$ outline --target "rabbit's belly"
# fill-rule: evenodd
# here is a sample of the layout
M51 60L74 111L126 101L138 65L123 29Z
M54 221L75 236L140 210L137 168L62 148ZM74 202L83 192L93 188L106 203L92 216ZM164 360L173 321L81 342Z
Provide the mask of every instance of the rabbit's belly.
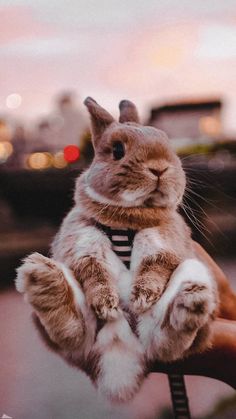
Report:
M131 256L134 239L136 232L135 230L127 229L114 229L101 224L97 224L98 228L102 230L106 234L110 240L112 244L112 249L113 251L127 268L123 270L122 276L117 283L121 300L122 309L125 316L132 330L136 334L137 332L137 318L135 314L129 309L129 303L131 287L131 277L129 269L130 269ZM102 327L103 323L102 321L98 326L98 331Z

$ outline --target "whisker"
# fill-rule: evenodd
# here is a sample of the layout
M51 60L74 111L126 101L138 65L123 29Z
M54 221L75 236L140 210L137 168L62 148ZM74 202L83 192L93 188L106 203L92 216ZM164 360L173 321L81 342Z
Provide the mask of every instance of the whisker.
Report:
M204 214L207 219L218 231L226 240L227 238L227 237L224 233L219 227L209 216L202 206L188 193L186 195L190 201L200 209L200 211L196 209L193 210L197 211L200 214ZM209 233L212 234L212 232ZM204 226L206 229L205 225ZM192 190L191 192L193 192Z
M218 209L222 209L221 208L214 204L213 201L210 200L204 197L198 193L187 187L187 189L186 187L187 191L201 199L209 205L210 205L218 210Z
M213 243L201 229L198 224L199 220L194 216L194 221L188 213L188 210L190 210L190 206L189 208L186 204L181 203L183 204L181 206L183 210L187 217L200 234L209 242L211 246L215 248L215 245ZM192 215L193 217L193 214Z
M199 215L202 215L202 211L200 211L194 208L193 210L192 206L191 208L186 202L185 205L191 213L195 220L201 228L202 228L208 232L208 234L212 235L212 232L208 229L206 227L204 223L198 218L197 217L195 214L196 211ZM206 212L205 214L207 215Z
M205 151L194 153L189 153L188 155L182 156L181 155L179 156L181 160L182 161L189 160L193 159L191 160L197 161L198 158L202 156L207 157L211 156L215 156L216 152L212 150L212 151L205 152Z

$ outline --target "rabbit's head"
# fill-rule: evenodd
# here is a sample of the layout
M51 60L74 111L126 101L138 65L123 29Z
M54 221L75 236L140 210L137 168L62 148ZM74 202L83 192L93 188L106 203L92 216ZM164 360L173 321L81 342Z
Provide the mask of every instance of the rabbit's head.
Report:
M150 126L142 126L139 122L138 114L135 105L131 102L126 100L120 101L120 119L117 123L112 116L89 96L84 102L90 112L92 127L92 138L95 154L92 164L84 174L84 185L86 194L94 201L121 207L151 207L176 208L182 199L186 183L185 176L180 160L172 149L166 134L162 131Z

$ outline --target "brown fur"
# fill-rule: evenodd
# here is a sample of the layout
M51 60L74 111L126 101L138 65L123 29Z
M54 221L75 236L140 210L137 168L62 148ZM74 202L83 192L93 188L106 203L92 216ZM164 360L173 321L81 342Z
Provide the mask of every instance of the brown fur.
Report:
M217 306L218 312L215 314L220 317L232 320L236 320L236 293L232 289L228 280L224 273L220 268L202 247L198 243L194 242L193 244L196 255L206 264L210 267L209 268L217 281L217 286L219 294L220 300Z
M84 364L84 368L83 368L87 375L95 382L96 382L99 375L101 371L100 366L100 356L97 352L92 350L89 354Z
M137 123L139 119L136 108L130 101L122 101L120 105L120 123L115 122L112 116L102 108L91 98L87 98L85 102L91 116L93 139L95 150L95 156L89 170L77 180L75 197L76 204L82 205L88 218L110 226L135 229L141 229L152 226L162 225L162 229L171 230L172 237L180 217L176 215L176 208L182 197L186 183L184 173L180 161L168 144L168 139L164 133L151 127L143 127ZM86 281L84 288L88 301L94 298L95 292L90 290L99 290L99 302L95 301L94 306L97 313L101 311L107 311L107 305L117 308L118 300L113 289L111 294L106 274L106 285L96 285L94 280ZM135 194L141 187L141 193L145 195L142 201L142 205L137 205L134 199L134 205L116 205L123 200L123 190ZM116 161L113 157L113 146L117 141L123 144L125 150L124 157ZM167 280L160 280L161 272L156 270L159 286L154 287L156 292L148 299L155 301L159 293L164 290ZM104 204L93 198L87 192L87 185L94 191L102 196L110 205ZM182 227L182 221L176 233L183 235L183 243L188 231ZM150 282L150 278L154 273L146 276L146 283ZM88 275L83 268L83 274L87 279ZM133 294L137 295L137 286ZM140 294L145 290L140 288ZM112 199L113 205L108 201ZM72 266L74 271L76 266Z
M163 293L171 275L174 270L176 269L180 262L180 259L175 255L168 252L162 252L155 256L147 257L143 259L136 274L135 282L132 291L131 298L131 302L136 313L140 313L145 311L159 299Z
M115 288L114 283L106 271L105 267L101 266L94 257L89 256L80 258L76 266L76 276L82 284L84 291L86 295L88 304L92 306L99 318L103 319L116 317L119 303L119 298ZM109 314L106 312L109 311Z
M58 344L52 341L46 331L39 319L39 317L33 311L32 316L32 320L37 330L45 344L49 349L55 352L60 352L60 348Z
M111 391L110 396L126 399L137 391L144 376L144 358L137 339L131 331L119 306L119 297L109 260L112 250L108 238L95 227L97 222L115 228L127 228L138 231L137 236L144 231L146 243L148 243L148 228L156 229L156 238L164 242L164 249L157 247L154 251L150 245L148 257L139 253L136 260L140 263L133 274L132 304L137 313L148 310L160 297L164 291L171 275L180 262L194 255L192 247L190 231L177 211L183 196L186 181L180 160L171 148L166 134L152 127L140 126L136 108L130 101L122 101L120 105L120 119L117 123L112 116L92 99L87 97L85 103L90 113L92 126L92 137L95 150L95 156L90 168L81 175L76 184L74 207L65 219L53 243L52 254L54 261L37 254L28 257L18 273L19 290L26 293L28 299L37 313L49 339L55 344L53 348L61 350L68 362L85 370L95 382L108 373L108 381L104 378L104 384L109 394L109 380L113 380L112 370L109 370L109 361L103 362L114 351L121 354L119 361L121 365L125 357L131 358L130 380L127 385L118 379L117 394ZM208 345L209 323L215 315L211 288L184 281L169 306L162 325L166 332L167 339L160 356L161 360L172 360L196 349L202 349ZM70 270L72 277L77 279L83 290L87 304L80 309L80 297L75 305L74 283L61 268L62 264ZM123 156L117 158L114 154L114 148L117 142L123 147ZM103 322L103 326L100 330L91 307ZM132 323L136 325L140 337L139 316ZM175 345L180 335L181 340L177 354ZM123 327L127 326L125 335L119 325L122 320ZM133 318L132 307L128 307Z
M128 205L123 205L122 200L122 193L127 190L135 193L138 189L142 189L144 197L142 204L137 205L134 200L128 207L140 206L143 210L146 207L153 209L157 207L175 209L182 197L185 186L185 176L180 161L170 148L167 137L162 132L150 127L143 127L132 124L133 125L112 123L105 131L100 141L96 143L96 150L95 157L89 170L83 178L84 182L88 179L90 187L102 196L113 201L115 207L120 206L126 209ZM112 145L118 140L123 143L126 151L124 158L118 161L114 161L112 157ZM159 179L152 174L153 169L159 172L165 171ZM77 189L80 194L81 184L80 180ZM147 215L152 212L146 208ZM77 195L75 192L75 198L78 202Z
M86 213L88 217L99 222L99 223L104 224L113 228L129 228L134 230L138 230L144 228L159 226L161 222L170 221L171 216L174 217L174 212L165 208L152 208L128 207L126 208L117 206L107 205L91 200L84 191L83 179L81 176L77 182L76 198L86 209Z
M150 127L144 127L138 124L138 115L135 107L130 101L123 101L120 105L120 123L115 122L112 116L93 100L93 99L89 98L84 101L89 110L91 116L93 139L95 150L95 157L90 168L77 181L75 195L76 205L82 206L86 225L93 225L98 222L114 228L128 228L136 230L140 230L151 227L158 227L158 231L168 244L170 249L166 255L153 255L152 262L142 261L135 278L132 295L132 301L138 311L146 309L158 299L164 291L171 274L178 264L186 258L193 256L190 231L181 217L176 210L183 196L186 180L180 161L170 147L165 133ZM118 298L104 267L99 265L93 258L86 258L82 261L78 261L74 254L73 234L69 234L70 228L67 222L67 232L63 231L63 242L64 246L68 236L68 242L66 258L67 262L82 282L86 297L99 316L104 317L101 313L118 306ZM135 192L140 187L145 188L146 194L141 205L134 202L127 206L118 204L122 199L121 192L127 190ZM114 161L112 157L112 147L115 141L121 141L125 147L125 157L118 161ZM86 189L87 184L106 199L114 201L114 204L101 203L96 199L91 198ZM81 218L76 218L72 231L81 222ZM157 179L152 177L149 173L162 173ZM156 184L158 193L152 191ZM91 269L95 269L96 275L91 274ZM63 243L59 242L59 248Z
M139 123L139 118L137 110L135 105L131 102L127 100L124 100L120 102L119 107L120 111L120 115L119 122L123 123L126 122L134 122Z
M47 332L51 340L61 348L74 349L81 345L85 334L85 325L83 316L79 309L75 308L72 291L64 278L64 274L54 261L39 254L35 253L25 259L25 264L22 266L27 268L24 273L26 281L25 286L27 293L28 300L34 308L36 312L40 314L41 323L46 326Z
M91 200L84 191L83 178L80 178L77 187L77 197L86 209L86 215L103 224L113 227L129 228L139 230L146 228L158 226L158 230L170 245L170 251L165 254L152 255L152 266L147 264L147 260L142 260L139 272L136 275L131 300L136 312L144 311L160 298L164 291L171 274L181 261L188 257L193 255L190 231L179 214L174 210L163 208L150 208L130 207L126 208L109 206ZM145 273L143 268L145 265Z

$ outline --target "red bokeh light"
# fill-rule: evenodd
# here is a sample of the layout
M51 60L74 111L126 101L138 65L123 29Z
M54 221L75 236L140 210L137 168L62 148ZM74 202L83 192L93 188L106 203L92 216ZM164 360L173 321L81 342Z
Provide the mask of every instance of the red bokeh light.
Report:
M71 163L77 161L79 159L80 155L80 151L78 146L74 145L69 145L64 148L64 158L67 162Z

